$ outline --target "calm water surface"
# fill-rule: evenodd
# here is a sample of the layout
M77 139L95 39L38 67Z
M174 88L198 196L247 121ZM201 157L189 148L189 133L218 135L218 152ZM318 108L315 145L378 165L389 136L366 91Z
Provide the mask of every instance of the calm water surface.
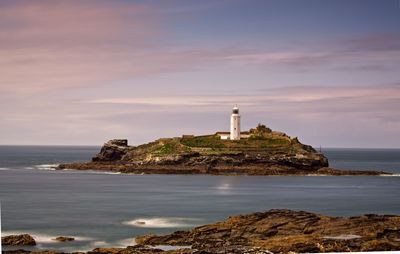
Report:
M383 213L400 214L400 177L367 176L357 177L307 177L265 176L261 177L247 176L168 175L125 175L90 172L68 171L51 171L48 164L88 160L100 149L96 147L36 147L0 146L0 196L2 208L2 222L3 234L20 233L31 233L39 242L38 248L50 248L67 251L76 250L86 250L103 246L127 246L135 236L150 233L166 233L220 220L234 214L268 210L272 208L285 208L318 212L330 215L354 215L366 213ZM400 173L400 149L325 149L324 152L330 160L331 166L346 169L362 169L381 170ZM77 241L69 243L56 243L50 239L60 235L75 236Z

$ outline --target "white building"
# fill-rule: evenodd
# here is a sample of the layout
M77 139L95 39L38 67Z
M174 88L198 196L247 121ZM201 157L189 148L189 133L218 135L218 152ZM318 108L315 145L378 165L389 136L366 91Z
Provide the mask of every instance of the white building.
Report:
M247 138L251 135L250 134L249 132L241 132L240 124L241 124L240 120L239 109L236 105L232 111L230 125L230 132L225 132L221 131L216 133L216 135L220 136L221 139L226 140L239 140L242 138Z
M226 132L220 131L215 133L217 134L215 135L217 135L223 140L229 140L230 138L230 132Z

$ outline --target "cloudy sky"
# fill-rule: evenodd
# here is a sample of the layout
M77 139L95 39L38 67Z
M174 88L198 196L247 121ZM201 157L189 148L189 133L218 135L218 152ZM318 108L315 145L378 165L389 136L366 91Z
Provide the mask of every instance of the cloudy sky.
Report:
M160 137L212 133L218 130L228 130L231 107L238 103L242 116L242 128L246 130L260 122L299 138L302 142L321 147L400 147L400 2L396 0L332 0L328 1L312 0L224 0L202 1L174 0L164 1L40 0L1 0L0 6L0 144L73 145L100 145L110 138L128 138L131 144L139 144Z

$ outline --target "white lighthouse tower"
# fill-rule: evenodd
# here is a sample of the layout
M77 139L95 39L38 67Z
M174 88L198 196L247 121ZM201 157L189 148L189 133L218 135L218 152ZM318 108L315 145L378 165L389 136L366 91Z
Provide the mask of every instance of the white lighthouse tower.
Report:
M239 109L236 104L232 111L230 127L230 140L240 140L240 120Z

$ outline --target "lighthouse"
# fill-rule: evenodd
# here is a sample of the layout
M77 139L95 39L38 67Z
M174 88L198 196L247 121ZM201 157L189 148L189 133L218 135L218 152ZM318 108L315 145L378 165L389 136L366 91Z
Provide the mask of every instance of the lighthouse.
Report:
M232 111L230 126L230 140L240 140L240 133L241 135L240 126L240 120L239 109L236 104Z

